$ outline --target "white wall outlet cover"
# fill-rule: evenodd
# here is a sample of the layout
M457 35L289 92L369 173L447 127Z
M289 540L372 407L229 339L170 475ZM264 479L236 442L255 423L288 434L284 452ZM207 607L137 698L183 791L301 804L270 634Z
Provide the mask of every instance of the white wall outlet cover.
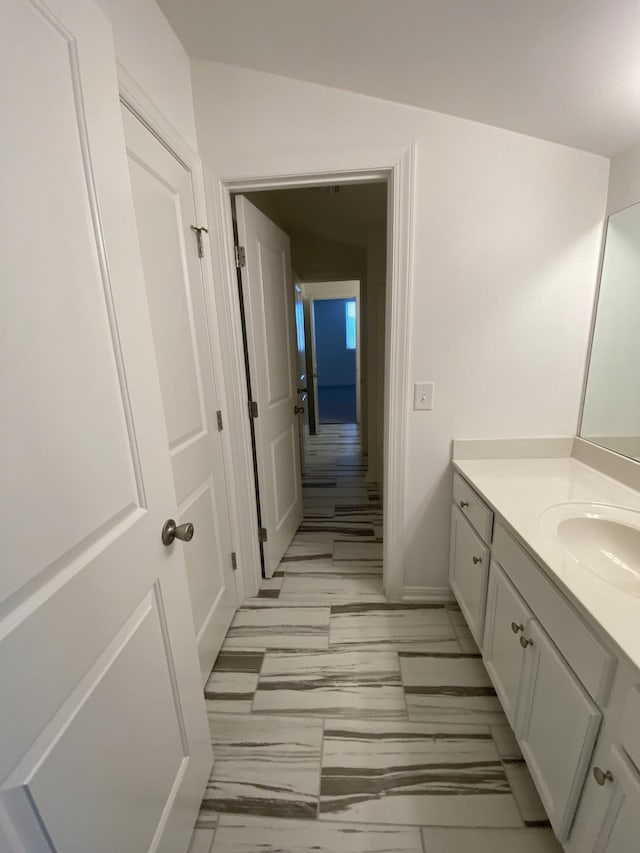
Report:
M414 385L414 395L413 406L414 410L432 410L434 405L434 400L435 382L416 382Z

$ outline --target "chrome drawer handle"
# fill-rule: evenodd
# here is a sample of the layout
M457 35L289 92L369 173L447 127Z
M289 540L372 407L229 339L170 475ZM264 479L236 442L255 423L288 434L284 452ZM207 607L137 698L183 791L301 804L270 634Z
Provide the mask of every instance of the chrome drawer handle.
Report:
M526 649L528 646L533 645L533 640L526 638L523 636L521 636L519 642L523 649Z
M464 509L464 508L469 506L469 502L468 501L460 500L459 502L459 506Z
M524 626L521 624L517 624L515 621L511 623L511 628L514 634L516 634L524 630Z
M482 558L478 557L474 555L472 558L473 564L476 565L477 565L482 563Z
M610 770L604 771L599 767L593 767L593 774L596 781L599 786L604 786L607 781L613 781L614 777Z

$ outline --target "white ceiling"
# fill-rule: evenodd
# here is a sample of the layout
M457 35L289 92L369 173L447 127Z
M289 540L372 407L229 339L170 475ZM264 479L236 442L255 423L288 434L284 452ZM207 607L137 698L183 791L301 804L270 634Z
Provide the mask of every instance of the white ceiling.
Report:
M455 115L611 156L640 141L640 0L157 0L191 56L243 66Z

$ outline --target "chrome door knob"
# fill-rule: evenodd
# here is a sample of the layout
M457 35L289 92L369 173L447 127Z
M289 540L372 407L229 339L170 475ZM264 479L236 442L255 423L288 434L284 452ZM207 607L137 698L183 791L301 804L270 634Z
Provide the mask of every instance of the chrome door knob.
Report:
M194 525L189 522L177 525L174 519L168 519L163 526L161 535L163 544L167 546L171 545L175 539L187 542L192 540L194 533Z

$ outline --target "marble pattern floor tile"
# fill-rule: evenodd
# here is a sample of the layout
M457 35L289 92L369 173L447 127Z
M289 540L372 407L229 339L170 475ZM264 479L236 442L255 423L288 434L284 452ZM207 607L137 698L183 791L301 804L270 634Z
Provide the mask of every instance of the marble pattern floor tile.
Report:
M493 725L490 727L491 733L499 753L501 759L513 759L522 760L522 755L513 732L505 717L504 724Z
M322 722L315 719L267 716L209 714L209 721L215 760L203 802L203 809L216 812L250 814L274 817L294 817L312 819L317 816L322 733Z
M548 826L548 818L525 762L521 760L508 759L503 761L504 768L523 820L526 826Z
M287 573L280 594L280 600L304 596L309 599L320 599L324 602L329 601L334 598L352 597L356 600L385 601L382 584L382 576L379 574L367 575L359 572L356 576L347 576L340 574L329 574L308 572L301 575Z
M422 831L425 853L562 853L562 848L549 829L460 829L424 828Z
M357 426L322 426L320 434L310 437L305 479L303 522L272 579L263 583L259 594L246 600L236 615L205 690L215 761L190 853L254 853L258 850L286 853L504 853L561 853L549 829L541 826L545 817L525 764L484 669L480 655L457 604L389 603L382 590L383 516L380 485L365 482L367 464L361 455Z
M224 650L247 648L310 649L326 649L328 645L328 633L330 612L328 607L270 607L267 599L256 599L260 603L264 602L265 606L243 607L238 610L229 629L223 645ZM281 604L281 598L276 603Z
M320 818L421 825L427 823L458 826L522 826L522 822L504 770L487 727L438 726L413 723L325 720L320 801Z
M406 719L406 710L397 657L394 653L379 652L375 654L349 651L303 653L267 652L253 703L253 711L286 714L302 713L313 716L327 716Z
M352 560L370 560L381 561L383 557L381 544L374 542L359 542L345 541L337 537L334 543L333 557L337 560L345 561Z
M418 828L373 824L355 824L234 816L222 816L215 838L213 853L314 853L424 853Z
M390 603L386 601L382 603L360 603L332 606L330 620L329 641L330 649L345 649L378 651L382 650L393 651L454 652L458 654L461 650L446 610L439 606Z
M223 712L250 713L252 704L258 681L258 673L226 672L219 672L213 671L205 686L205 698L208 712Z
M399 656L403 684L406 695L409 718L414 720L488 724L503 722L504 717L502 709L480 657L470 654L440 653L426 654L400 652Z

